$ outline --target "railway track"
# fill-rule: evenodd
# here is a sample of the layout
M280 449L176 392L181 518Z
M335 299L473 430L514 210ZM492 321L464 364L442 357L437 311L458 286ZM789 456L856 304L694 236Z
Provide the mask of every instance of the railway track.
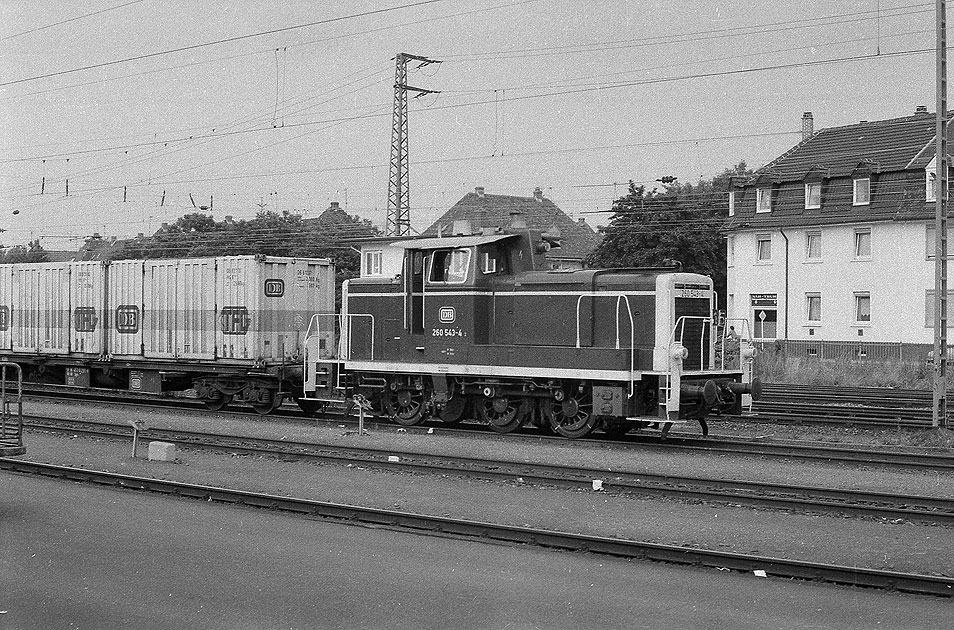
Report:
M145 439L157 439L195 448L210 449L327 462L370 465L374 467L431 474L453 474L469 477L579 488L591 487L595 479L606 492L670 497L783 509L857 516L931 524L954 525L954 500L925 496L903 495L828 488L654 474L645 472L587 468L405 452L369 448L347 447L180 430L150 429L139 433ZM108 423L33 418L29 423L34 428L100 437L128 439L130 428Z
M598 433L586 438L573 441L583 444L597 442L609 448L650 448L740 454L767 457L802 459L907 468L912 467L929 468L933 470L954 470L954 455L934 449L864 449L852 446L835 446L793 441L779 441L731 436L713 436L705 438L673 431L663 443L658 432L641 431L614 438ZM308 416L294 408L283 408L270 416L261 416L249 411L228 408L215 413L244 421L250 420L267 422L273 419L351 427L357 427L357 419L337 412L323 413L316 417ZM477 434L498 436L484 425L465 422L454 426L435 420L415 427L405 428L410 432L440 430L442 434L467 436ZM517 431L506 436L507 440L522 440L531 445L544 441L567 443L565 438L530 429ZM167 408L167 399L151 397L144 400L106 397L105 402L111 404ZM367 419L366 428L392 430L399 427L387 420L372 416ZM175 408L202 415L206 413L201 406L175 400ZM89 402L104 402L104 398L86 398Z
M926 429L931 427L931 392L920 390L880 388L833 387L780 384L769 384L763 386L763 398L753 404L753 413L739 416L723 416L721 420L734 422L832 426L878 429ZM200 401L186 397L164 397L108 390L29 384L27 393L42 397L66 397L96 401L123 402L156 406L199 409L206 409ZM271 415L282 417L309 417L292 404L286 404ZM332 406L332 413L340 417L341 412Z
M369 508L142 477L0 458L0 468L10 471L119 488L290 513L300 516L368 526L382 526L429 535L450 536L479 541L504 542L628 558L653 560L675 564L702 566L746 572L761 570L774 577L805 579L947 597L954 597L954 578L834 565L728 552L546 530L537 528L510 526L484 522Z
M771 384L763 386L763 398L753 404L753 415L732 416L732 421L751 422L765 422L794 424L847 426L868 428L919 429L930 428L932 419L932 393L924 390L857 387L832 387L785 384Z

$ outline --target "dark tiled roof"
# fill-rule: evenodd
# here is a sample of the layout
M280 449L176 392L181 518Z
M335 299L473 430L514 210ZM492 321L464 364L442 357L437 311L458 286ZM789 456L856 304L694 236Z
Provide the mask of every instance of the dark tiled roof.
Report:
M736 183L736 214L726 222L726 230L757 228L929 219L934 216L934 203L925 201L925 168L934 157L935 118L933 113L919 113L912 116L857 124L822 130L757 171L751 179ZM853 175L871 178L870 204L853 206ZM805 181L822 181L821 209L805 209L804 186ZM772 212L755 213L756 187L769 187L773 189ZM952 125L949 118L948 133L950 138Z
M933 157L933 142L935 135L935 117L933 113L920 113L910 116L881 121L865 122L846 126L823 129L757 171L755 177L766 175L778 182L800 180L813 168L819 168L829 177L849 176L861 165L867 164L873 172L897 171L907 168L924 168ZM949 120L947 133L950 138L951 124Z
M582 259L599 245L600 238L586 223L574 221L550 200L544 197L526 197L506 195L482 194L472 192L467 194L423 232L422 236L436 236L440 230L449 236L455 221L469 221L474 229L486 227L505 227L511 223L511 212L520 212L531 229L545 231L555 225L562 235L562 246L548 253L548 258Z

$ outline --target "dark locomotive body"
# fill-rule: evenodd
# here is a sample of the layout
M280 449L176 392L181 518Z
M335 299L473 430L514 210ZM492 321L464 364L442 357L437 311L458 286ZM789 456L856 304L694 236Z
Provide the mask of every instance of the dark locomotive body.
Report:
M750 387L742 383L742 371L714 370L713 293L709 277L667 269L628 269L542 270L549 243L540 233L521 228L512 232L396 241L384 246L401 249L399 272L352 279L343 288L340 353L337 364L306 358L305 394L319 397L335 384L373 399L381 412L404 424L415 424L432 414L452 423L473 416L506 433L528 422L549 427L568 437L580 437L599 427L610 433L621 433L643 424L705 418L709 411L738 412Z

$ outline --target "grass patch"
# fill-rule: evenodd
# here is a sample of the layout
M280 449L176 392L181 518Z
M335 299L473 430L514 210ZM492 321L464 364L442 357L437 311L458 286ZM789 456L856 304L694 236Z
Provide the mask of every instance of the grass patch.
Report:
M886 387L929 390L933 388L934 373L932 364L925 362L868 359L862 360L844 358L832 359L823 359L812 357L791 357L768 345L755 359L755 373L766 383L786 383L826 386ZM948 370L948 390L954 390L954 375Z

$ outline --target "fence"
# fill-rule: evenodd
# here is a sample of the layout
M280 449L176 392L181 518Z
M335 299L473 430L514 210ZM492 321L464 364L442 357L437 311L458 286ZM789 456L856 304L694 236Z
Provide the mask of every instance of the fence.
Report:
M794 340L779 340L766 342L756 342L756 346L763 352L774 352L789 357L800 357L842 360L898 361L915 362L928 361L933 355L933 345L895 342L837 341ZM954 345L948 345L948 357L954 357Z

